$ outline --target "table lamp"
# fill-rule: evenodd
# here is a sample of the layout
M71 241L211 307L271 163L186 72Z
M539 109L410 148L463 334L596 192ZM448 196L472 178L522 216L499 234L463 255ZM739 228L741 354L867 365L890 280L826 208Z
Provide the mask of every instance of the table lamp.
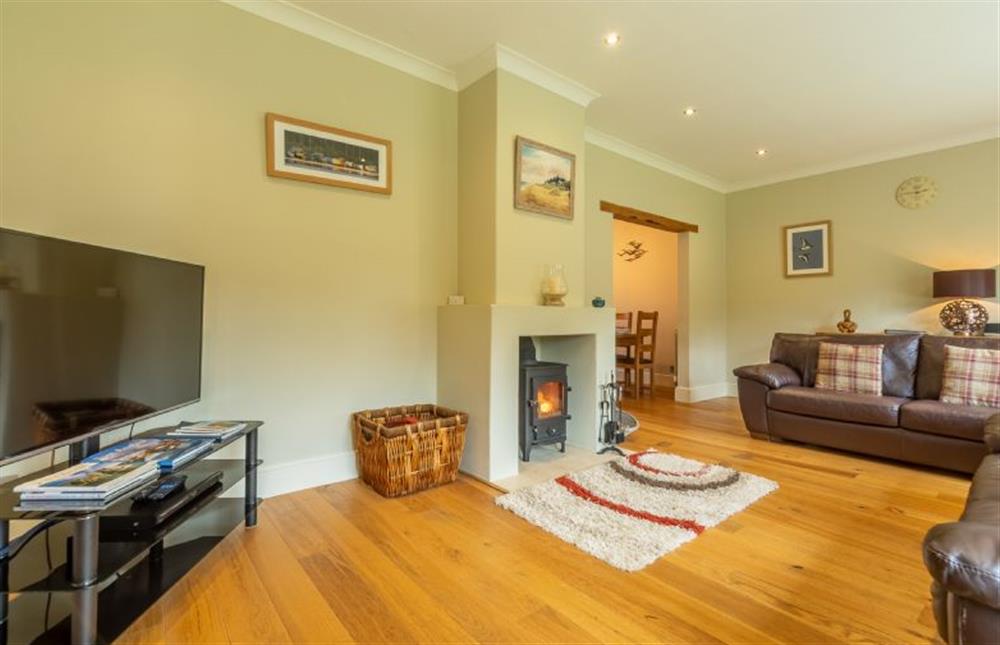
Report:
M939 318L943 326L954 334L965 336L982 334L988 321L988 313L983 305L971 301L966 298L991 298L996 296L996 273L994 269L972 269L968 270L939 271L933 273L933 297L938 298L959 298L947 304L941 311Z

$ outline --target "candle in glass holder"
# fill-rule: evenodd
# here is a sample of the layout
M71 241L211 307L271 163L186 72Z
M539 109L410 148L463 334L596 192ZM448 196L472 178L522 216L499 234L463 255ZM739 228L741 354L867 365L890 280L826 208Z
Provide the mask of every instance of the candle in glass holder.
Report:
M568 292L568 290L562 265L556 264L554 265L546 265L545 270L545 275L542 281L542 286L541 290L543 299L543 305L550 306L565 306L563 299Z

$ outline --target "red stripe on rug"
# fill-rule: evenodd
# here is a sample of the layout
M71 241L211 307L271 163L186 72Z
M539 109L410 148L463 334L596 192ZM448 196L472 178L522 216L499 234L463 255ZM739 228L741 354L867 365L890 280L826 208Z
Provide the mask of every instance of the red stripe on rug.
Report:
M678 527L700 534L704 531L705 527L691 520L678 519L665 516L661 516L631 508L627 506L610 501L593 493L565 475L556 479L555 482L580 498L624 515L644 520L661 525Z
M707 473L712 466L708 464L702 465L702 467L695 471L679 472L664 471L641 463L640 458L651 453L645 452L643 453L633 453L627 457L630 464L645 471L666 476L693 477L701 476Z

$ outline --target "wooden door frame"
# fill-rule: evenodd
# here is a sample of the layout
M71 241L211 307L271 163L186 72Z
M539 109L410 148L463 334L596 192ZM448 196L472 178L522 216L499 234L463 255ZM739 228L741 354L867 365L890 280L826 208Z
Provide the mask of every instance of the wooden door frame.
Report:
M686 233L696 233L700 231L697 225L606 201L600 200L600 211L611 213L614 219L649 228L679 234L678 259L678 282L683 283L688 273L688 241ZM678 316L675 345L676 362L675 367L675 400L689 401L691 388L689 380L690 366L689 347L690 343L689 332L690 302L689 291L679 283L678 288Z
M634 224L675 233L696 233L700 230L697 225L669 218L633 208L601 200L600 205L600 210L612 214L614 219L628 222Z

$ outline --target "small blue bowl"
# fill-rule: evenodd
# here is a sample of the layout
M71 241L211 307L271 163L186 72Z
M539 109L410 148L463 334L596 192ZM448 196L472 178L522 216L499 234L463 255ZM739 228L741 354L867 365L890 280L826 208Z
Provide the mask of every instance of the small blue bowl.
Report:
M593 299L592 302L593 307L598 308L603 308L606 304L606 300L602 297L598 296Z

